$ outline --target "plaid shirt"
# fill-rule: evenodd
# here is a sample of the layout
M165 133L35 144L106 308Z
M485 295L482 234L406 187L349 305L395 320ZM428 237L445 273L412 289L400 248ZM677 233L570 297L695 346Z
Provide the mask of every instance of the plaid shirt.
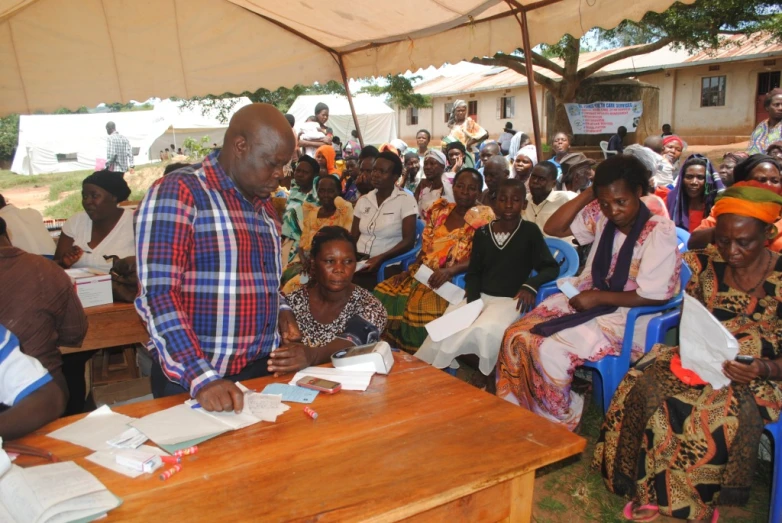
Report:
M126 173L130 168L134 167L133 154L131 145L128 139L116 131L108 136L107 145L107 153L106 170Z
M149 348L169 378L190 391L193 398L207 383L238 373L251 362L266 356L279 345L278 310L289 308L279 292L281 270L279 225L270 199L255 198L252 203L245 198L217 162L217 153L213 153L201 163L184 168L158 180L147 193L136 214L136 249L141 293L134 303L150 334Z

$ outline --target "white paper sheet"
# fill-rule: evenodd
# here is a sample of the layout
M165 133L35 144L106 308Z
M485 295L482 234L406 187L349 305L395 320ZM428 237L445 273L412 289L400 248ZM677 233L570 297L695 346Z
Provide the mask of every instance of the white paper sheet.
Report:
M211 416L205 415L185 404L181 404L164 410L153 413L132 422L131 425L141 431L151 440L160 445L173 445L186 441L226 432L232 430L230 426Z
M433 341L437 342L441 341L454 334L469 327L479 317L484 305L483 300L479 299L458 308L425 325L426 330Z
M49 434L50 437L85 447L95 451L102 450L109 450L114 448L107 442L116 438L129 429L128 425L136 419L112 411L109 407L104 405L91 413L84 418L59 429Z
M572 298L580 293L580 292L570 281L566 280L559 280L556 284L560 290L568 299L572 299Z
M248 408L252 415L263 421L272 422L276 422L277 416L286 410L289 410L287 406L281 403L282 395L275 395L255 393L250 393L245 395L245 401Z
M143 472L120 465L116 461L116 455L122 452L122 449L116 449L109 451L97 451L87 456L86 459L103 467L131 478L135 478L145 474ZM146 445L142 445L137 449L163 456L168 455L165 451L157 447Z
M147 437L137 429L131 427L117 437L106 442L111 446L120 449L135 449L147 441Z
M308 367L296 373L289 384L294 385L301 379L307 376L310 376L337 382L342 385L342 390L348 390L365 391L368 387L375 371L363 371L353 370L317 367Z
M440 288L434 290L434 292L445 299L450 303L454 305L457 304L463 300L465 296L465 290L449 282L445 282ZM414 276L415 279L427 286L431 288L428 282L433 272L430 268L422 264Z
M367 261L365 260L361 260L363 261L358 261L356 264L355 272L357 272L364 268L367 264Z
M738 353L738 342L724 326L696 299L684 293L683 311L680 326L680 354L683 368L694 371L703 380L711 384L713 388L719 389L730 384L730 380L723 372L722 365L727 360L733 360Z

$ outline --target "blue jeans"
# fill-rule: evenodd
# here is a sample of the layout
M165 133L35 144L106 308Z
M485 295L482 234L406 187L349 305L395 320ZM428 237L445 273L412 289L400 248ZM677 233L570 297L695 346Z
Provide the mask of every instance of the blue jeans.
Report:
M189 394L189 391L185 389L177 383L170 381L163 371L158 360L154 357L151 369L151 387L154 398L160 398L180 394ZM268 356L264 356L250 363L237 374L230 376L225 376L222 378L233 382L244 381L255 378L266 376L270 374L267 367Z

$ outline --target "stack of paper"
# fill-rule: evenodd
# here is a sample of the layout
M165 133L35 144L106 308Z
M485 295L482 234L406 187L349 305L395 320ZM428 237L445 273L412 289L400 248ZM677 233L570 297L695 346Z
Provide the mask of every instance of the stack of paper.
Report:
M115 496L94 476L73 462L60 462L23 469L12 465L0 478L0 521L5 522L30 523L39 523L83 520L88 521L100 517L121 504L121 500Z
M459 287L449 282L446 282L438 288L433 290L435 293L445 299L450 303L454 305L457 304L463 300L465 296L465 291ZM430 287L429 280L433 273L431 269L425 265L422 264L415 275L415 279L427 286Z
M310 376L340 383L343 390L365 391L368 387L375 371L357 370L350 370L343 368L338 369L334 368L312 367L308 367L296 373L289 385L294 385L301 379L305 377Z
M49 434L50 437L85 447L95 451L104 450L110 450L114 447L108 442L117 439L129 429L128 425L136 419L112 411L108 406L104 406L89 414L82 419L68 425ZM143 443L147 438L143 438L138 444Z

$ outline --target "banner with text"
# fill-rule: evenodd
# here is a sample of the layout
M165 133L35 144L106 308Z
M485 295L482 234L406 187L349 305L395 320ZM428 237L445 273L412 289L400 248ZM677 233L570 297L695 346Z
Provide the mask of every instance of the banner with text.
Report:
M638 125L643 110L641 101L633 102L597 102L589 104L565 104L570 123L574 134L614 134L619 126L625 126L628 132L634 132Z

